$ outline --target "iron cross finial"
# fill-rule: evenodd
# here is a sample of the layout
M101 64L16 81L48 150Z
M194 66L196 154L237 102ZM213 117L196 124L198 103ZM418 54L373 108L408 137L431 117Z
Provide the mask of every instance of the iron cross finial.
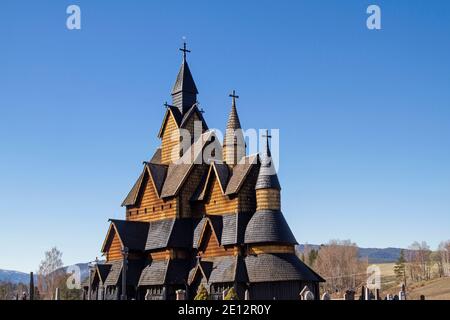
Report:
M239 97L240 96L236 95L236 91L234 89L230 95L228 96L233 98L232 99L233 105L235 105L236 101L237 97L238 99Z
M266 129L266 134L262 136L268 139L267 140L272 138L272 137L269 133L269 131L270 130Z
M187 49L187 44L185 41L183 44L183 48L178 49L183 52L183 58L186 59L186 53L190 53L191 51Z
M231 97L234 99L239 98L239 97L240 96L236 95L236 91L234 89L231 94L228 96Z

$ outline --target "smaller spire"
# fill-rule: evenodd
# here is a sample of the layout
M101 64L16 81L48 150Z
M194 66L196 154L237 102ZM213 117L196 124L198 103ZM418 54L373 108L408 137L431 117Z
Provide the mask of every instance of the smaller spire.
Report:
M265 149L261 156L261 165L257 181L255 188L256 190L261 189L274 189L281 190L281 186L280 186L276 171L273 163L270 149L269 140L272 136L270 135L268 130L266 130L266 134L262 136L266 138L266 144Z
M246 152L246 148L245 139L242 130L236 106L236 99L240 97L237 95L234 89L230 95L228 96L232 98L232 107L229 116L226 129L223 146L223 158L224 162L231 166L238 164L241 159L245 156Z
M232 98L232 108L230 113L229 116L227 124L227 129L232 129L234 130L241 129L241 126L236 106L236 101L239 97L240 96L236 95L236 91L234 89L230 95L228 96Z

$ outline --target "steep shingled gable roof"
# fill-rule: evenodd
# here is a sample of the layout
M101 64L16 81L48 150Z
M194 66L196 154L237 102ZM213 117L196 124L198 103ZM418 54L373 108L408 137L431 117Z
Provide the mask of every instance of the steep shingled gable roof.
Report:
M225 164L216 162L211 162L208 171L206 178L202 180L197 190L194 194L191 200L195 201L199 201L204 200L207 193L210 188L212 188L212 181L215 176L220 186L223 195L225 195L226 186L227 186L230 173L229 167Z
M169 117L173 117L178 129L179 128L184 128L190 118L195 114L197 115L199 119L202 123L203 130L208 130L208 127L202 113L198 108L198 104L196 103L190 107L183 115L177 107L172 106L168 106L163 119L162 124L158 133L158 138L162 138L163 132Z
M148 251L166 248L189 248L192 246L193 230L193 223L191 219L180 219L173 218L169 219L160 220L149 222L149 227L146 240L145 250Z
M228 195L230 195L238 193L248 175L253 167L257 165L258 155L249 155L251 156L244 157L238 164L234 166L225 192Z
M139 194L144 186L143 182L147 176L151 177L152 184L159 198L161 195L162 189L168 169L168 166L159 164L145 162L143 171L133 187L123 202L121 206L129 206L136 205L138 198Z
M163 198L171 197L176 195L189 175L195 164L203 164L203 149L210 143L218 143L214 131L207 131L200 136L197 140L176 163L169 165L167 176L162 189L161 196Z
M116 233L118 236L122 246L126 247L130 250L135 251L143 251L144 249L149 226L149 223L145 222L130 221L120 220L116 220L110 219L110 226L106 237L102 247L102 252L107 252L109 246L112 240L113 235Z

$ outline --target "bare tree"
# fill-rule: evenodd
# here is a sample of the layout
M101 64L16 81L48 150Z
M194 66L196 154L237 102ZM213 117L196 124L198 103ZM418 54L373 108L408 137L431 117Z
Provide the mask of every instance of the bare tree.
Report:
M416 241L408 248L410 249L408 253L409 270L410 276L412 280L416 281L431 280L432 261L431 257L432 252L427 244L424 240L420 243Z
M41 262L39 266L38 277L38 288L43 298L48 299L52 299L54 293L58 283L63 275L64 277L64 272L59 269L63 266L62 257L62 252L55 247L45 252L45 258Z
M319 274L321 274L327 281L325 285L326 289L332 291L343 291L358 286L365 278L365 273L367 266L367 262L359 259L358 254L358 249L356 245L350 241L345 241L333 240L320 248L316 261L315 266Z
M449 277L450 275L450 240L443 242L441 242L438 248L437 255L436 259L437 259L438 270L440 278L441 277Z

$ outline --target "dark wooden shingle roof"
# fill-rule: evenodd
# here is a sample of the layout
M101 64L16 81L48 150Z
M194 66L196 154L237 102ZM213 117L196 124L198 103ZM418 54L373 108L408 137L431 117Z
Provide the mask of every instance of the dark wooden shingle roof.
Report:
M269 145L268 138L267 138L265 151L262 154L260 160L261 164L258 177L255 188L256 190L261 189L274 189L281 190L281 187L278 178L276 170L272 157Z
M132 251L143 251L145 247L149 227L149 223L145 222L130 221L122 220L110 220L115 229L118 233L120 239L121 239L123 246L127 248Z
M257 165L257 155L252 155L243 158L238 164L234 166L225 192L228 195L230 195L238 193L246 178L250 172L253 167Z
M174 259L176 260L159 260L151 261L142 271L139 280L138 285L141 286L163 285L166 284L184 284L187 280L188 275L190 268L190 262L187 260Z
M212 262L212 266L208 281L211 285L213 283L240 282L246 282L247 280L245 269L242 258L235 256L226 256L222 257L211 258L201 262L205 263L208 262Z
M173 87L172 91L172 95L173 95L180 92L185 92L194 94L198 94L198 91L196 86L186 59L183 59L183 61L176 79L176 81Z
M294 244L298 244L282 213L278 211L256 211L251 218L247 225L244 239L245 243L271 243Z
M304 281L323 282L324 280L307 266L294 254L261 254L253 256L246 256L245 261L246 267L250 283L265 282L290 281Z
M170 260L159 260L157 261L153 261L142 270L138 283L139 286L161 285L165 284L165 279L168 265Z
M146 240L145 250L155 250L169 247L172 248L187 248L191 247L193 235L193 221L190 219L177 219L173 218L171 219L167 219L150 222Z
M123 263L120 259L119 261L115 261L110 263L111 267L107 277L104 283L105 286L113 286L117 285L118 282L121 275Z

